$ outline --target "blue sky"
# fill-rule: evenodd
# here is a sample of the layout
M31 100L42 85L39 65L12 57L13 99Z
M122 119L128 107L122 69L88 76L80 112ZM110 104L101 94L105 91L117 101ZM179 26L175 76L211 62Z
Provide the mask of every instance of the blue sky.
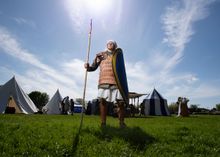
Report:
M130 91L141 93L150 93L154 87L167 99L169 104L176 101L179 96L188 97L190 100L189 104L198 104L202 107L211 108L220 102L220 75L219 71L220 45L220 0L160 0L156 1L152 0L69 0L40 0L36 1L32 0L0 0L0 84L3 84L15 75L25 92L29 93L34 90L45 92L52 96L59 87L62 96L68 95L74 98L82 97L83 91L84 75L85 71L83 67L86 56L88 41L88 35L90 19L93 18L92 45L91 43L90 62L92 62L95 54L105 49L106 42L109 38L116 40L119 46L123 49L125 58L128 81ZM98 70L93 73L89 73L86 95L87 100L95 98L97 94Z

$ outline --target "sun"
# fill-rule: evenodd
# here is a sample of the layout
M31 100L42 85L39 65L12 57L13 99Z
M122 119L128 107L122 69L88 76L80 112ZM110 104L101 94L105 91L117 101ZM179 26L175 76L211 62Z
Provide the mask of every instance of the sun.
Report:
M91 19L92 19L97 22L103 27L104 27L108 26L106 24L109 20L109 18L115 18L111 16L113 15L111 14L116 14L114 13L118 11L114 8L113 4L115 4L116 0L64 0L63 3L65 8L64 8L67 12L73 25L74 30L79 33L85 28L82 27L85 27L85 24L88 24L88 20Z
M82 0L84 4L89 10L90 11L95 13L99 13L101 14L108 10L110 7L111 9L112 1L110 0Z
M100 15L105 14L112 8L112 5L113 1L111 0L66 0L66 5L70 12L77 14L87 14L92 16L96 15Z

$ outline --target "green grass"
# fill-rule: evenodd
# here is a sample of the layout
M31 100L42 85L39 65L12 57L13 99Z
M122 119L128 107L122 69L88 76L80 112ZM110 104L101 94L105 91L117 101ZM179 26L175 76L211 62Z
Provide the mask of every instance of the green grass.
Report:
M166 117L127 118L126 119L127 128L121 129L118 126L118 121L116 118L108 117L107 122L108 124L106 128L100 128L100 121L99 116L85 116L84 119L83 127L79 135L79 140L76 139L80 120L80 115L68 116L59 115L55 116L43 115L0 115L0 157L9 156L73 156L84 156L88 157L92 156L96 157L115 156L127 157L132 156L161 156L179 156L190 157L199 156L220 157L220 116L192 116L188 118ZM73 139L75 139L75 144L73 148Z

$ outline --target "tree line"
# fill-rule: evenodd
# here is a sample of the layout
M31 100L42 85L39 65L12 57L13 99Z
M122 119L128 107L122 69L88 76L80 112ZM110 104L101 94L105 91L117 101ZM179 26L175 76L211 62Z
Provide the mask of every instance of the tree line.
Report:
M189 107L189 111L190 113L194 113L198 112L197 113L201 112L210 111L220 111L220 103L218 104L216 104L215 107L210 110L203 108L198 107L201 105L199 104L191 104ZM171 114L176 114L178 111L178 104L173 102L173 104L172 102L169 106L168 104L168 108Z
M48 103L49 99L49 95L45 92L36 91L32 91L32 92L28 94L30 98L34 103L39 110L41 110L43 106L44 106ZM204 108L200 108L199 106L201 105L197 104L191 104L189 107L189 111L190 113L197 112L201 112L205 110ZM174 114L178 112L178 104L177 104L173 102L174 103L171 103L168 107L171 114ZM215 111L220 111L220 102L218 105L217 103L213 109L210 110ZM81 102L82 100L80 98L76 101Z

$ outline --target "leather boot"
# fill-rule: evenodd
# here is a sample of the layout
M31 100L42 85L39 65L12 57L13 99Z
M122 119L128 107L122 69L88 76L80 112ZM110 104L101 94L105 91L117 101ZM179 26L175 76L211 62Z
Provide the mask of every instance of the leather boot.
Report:
M105 99L101 98L100 101L100 111L101 123L101 127L102 127L106 126L106 122L107 110L107 103Z
M126 127L126 124L124 123L125 111L124 102L120 102L122 101L118 102L118 113L119 123L119 127L122 128Z

